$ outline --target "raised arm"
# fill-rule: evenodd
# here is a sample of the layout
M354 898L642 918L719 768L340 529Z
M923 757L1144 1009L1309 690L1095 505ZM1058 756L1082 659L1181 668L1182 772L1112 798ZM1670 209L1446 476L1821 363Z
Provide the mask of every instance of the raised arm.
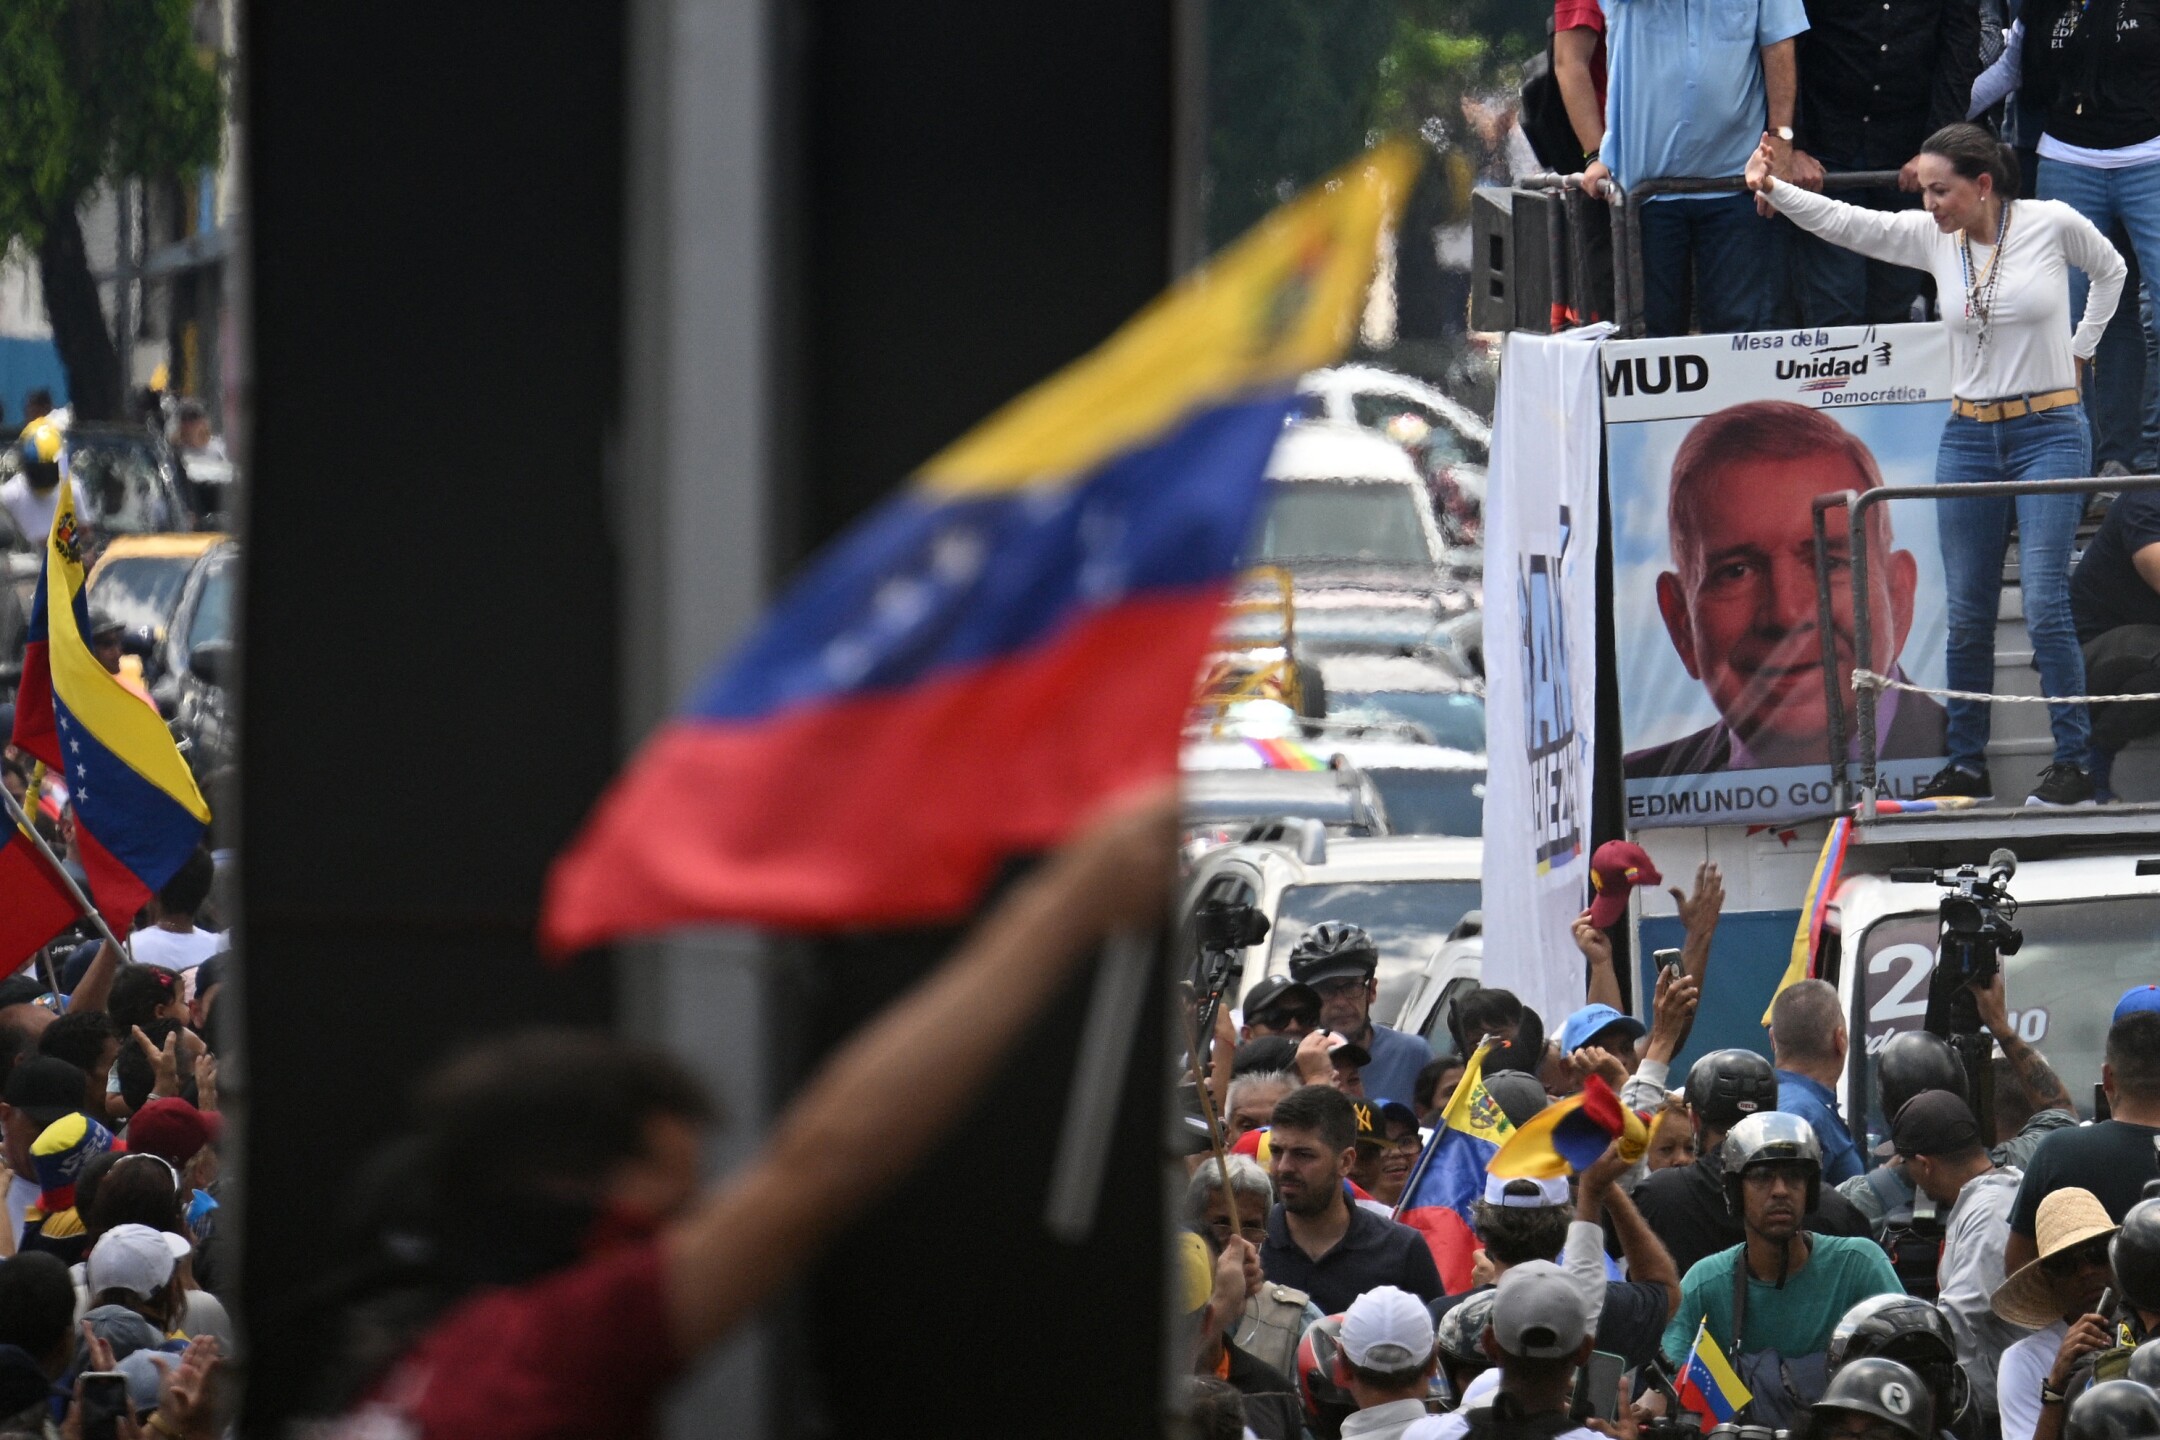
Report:
M1834 200L1776 178L1776 149L1768 137L1747 164L1746 177L1749 188L1801 227L1837 245L1886 262L1924 270L1930 267L1935 229L1932 219L1923 211L1878 212Z
M1984 989L1974 986L1975 1003L1983 1022L1996 1039L2010 1065L2017 1086L2035 1112L2053 1109L2078 1114L2076 1104L2066 1085L2043 1058L2024 1041L2009 1022L2002 970L1999 965L1992 984Z
M678 1358L693 1358L788 1281L809 1254L919 1160L979 1093L997 1064L1103 937L1126 929L1151 931L1160 924L1174 862L1175 795L1166 788L1142 804L1128 805L1097 821L1011 890L952 957L838 1050L772 1126L761 1155L664 1234L662 1246L670 1335Z

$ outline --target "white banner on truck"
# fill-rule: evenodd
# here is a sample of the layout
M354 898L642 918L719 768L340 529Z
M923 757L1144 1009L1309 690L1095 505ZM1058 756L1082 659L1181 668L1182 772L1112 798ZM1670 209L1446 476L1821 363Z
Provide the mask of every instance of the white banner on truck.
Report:
M1598 353L1601 328L1557 337L1511 333L1505 338L1485 517L1488 774L1485 825L1483 984L1512 991L1543 1018L1548 1034L1585 1001L1584 966L1570 936L1570 922L1587 901L1592 757L1594 748L1600 426Z

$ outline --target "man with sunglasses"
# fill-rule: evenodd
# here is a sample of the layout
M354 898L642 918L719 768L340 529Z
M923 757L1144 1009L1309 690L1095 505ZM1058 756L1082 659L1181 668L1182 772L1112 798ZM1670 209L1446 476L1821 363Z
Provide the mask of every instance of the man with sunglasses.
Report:
M1413 1094L1418 1073L1432 1057L1426 1042L1372 1021L1369 1013L1377 995L1378 947L1362 927L1338 921L1324 921L1305 931L1288 959L1291 979L1311 988L1319 1000L1319 1026L1348 1040L1370 1054L1362 1069L1362 1094L1400 1098Z
M2062 1432L2073 1374L2083 1356L2114 1345L2113 1325L2096 1311L2112 1280L2108 1246L2118 1229L2104 1204L2090 1190L2063 1187L2048 1194L2038 1205L2035 1220L2037 1257L2014 1272L1995 1293L1991 1304L1996 1316L2013 1325L2039 1328L2004 1351L1996 1376L2003 1440L2055 1440Z
M1320 998L1312 987L1285 976L1269 976L1256 983L1246 995L1243 1010L1244 1022L1240 1030L1241 1042L1274 1035L1300 1040L1317 1026L1321 1008Z

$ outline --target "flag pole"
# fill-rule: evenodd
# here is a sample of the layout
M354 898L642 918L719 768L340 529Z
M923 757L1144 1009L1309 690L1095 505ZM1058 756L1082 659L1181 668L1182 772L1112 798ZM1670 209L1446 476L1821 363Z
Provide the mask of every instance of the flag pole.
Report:
M1186 1016L1187 1052L1198 1101L1209 1131L1211 1147L1233 1236L1242 1233L1242 1223L1228 1164L1228 1155L1219 1118L1205 1077L1194 1015Z
M33 824L10 792L0 785L0 800L4 800L9 817L27 836L61 882L80 913L91 922L100 936L125 959L130 954Z

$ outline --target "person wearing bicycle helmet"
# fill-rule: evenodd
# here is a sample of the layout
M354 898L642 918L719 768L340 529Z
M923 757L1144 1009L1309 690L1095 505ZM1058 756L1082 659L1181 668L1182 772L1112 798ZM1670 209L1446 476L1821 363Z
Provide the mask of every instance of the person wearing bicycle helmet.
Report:
M1853 1360L1832 1376L1821 1398L1810 1407L1802 1440L1935 1440L1934 1405L1927 1387L1912 1369L1894 1360L1872 1357Z
M1884 1253L1871 1239L1807 1234L1801 1221L1819 1197L1823 1154L1813 1128L1800 1116L1774 1112L1753 1114L1732 1127L1720 1148L1728 1203L1741 1218L1746 1241L1699 1261L1684 1277L1680 1302L1666 1330L1662 1346L1666 1359L1683 1363L1694 1349L1698 1324L1706 1324L1711 1341L1730 1356L1743 1384L1754 1394L1751 1423L1777 1426L1797 1417L1791 1405L1817 1399L1827 1372L1826 1350L1836 1323L1861 1299L1901 1289Z
M1872 1358L1895 1361L1910 1368L1927 1389L1938 1429L1962 1438L1981 1433L1966 1374L1959 1366L1956 1337L1948 1320L1934 1305L1911 1295L1887 1294L1867 1298L1847 1312L1832 1332L1826 1356L1833 1380L1848 1364Z
M1418 1073L1432 1057L1425 1041L1371 1021L1370 1012L1377 995L1378 946L1362 927L1343 921L1327 920L1310 927L1298 941L1288 960L1291 980L1314 989L1320 1000L1319 1027L1340 1035L1370 1053L1363 1070L1364 1094L1400 1098L1413 1093Z

